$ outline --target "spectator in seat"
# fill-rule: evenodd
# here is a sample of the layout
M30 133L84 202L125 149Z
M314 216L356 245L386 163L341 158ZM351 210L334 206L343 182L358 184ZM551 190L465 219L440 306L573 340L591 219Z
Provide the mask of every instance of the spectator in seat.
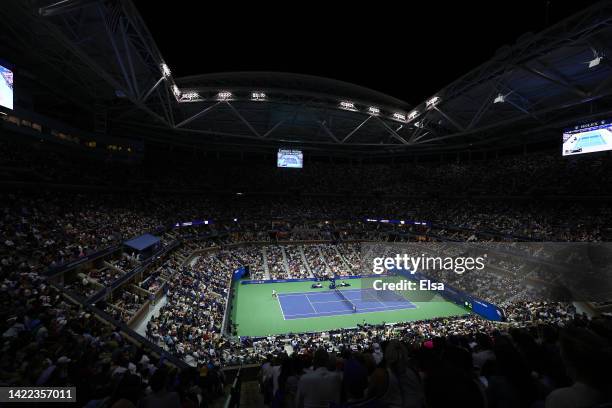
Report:
M371 385L370 394L379 396L379 400L383 406L395 408L420 408L424 407L424 392L422 383L418 373L413 367L409 357L409 353L407 349L400 341L393 339L385 347L382 367L376 369L371 377Z
M329 407L330 403L338 404L340 402L342 379L339 373L327 370L330 360L329 355L325 349L320 348L315 351L313 362L313 370L308 372L301 377L299 381L296 399L296 408L325 408Z
M174 392L170 392L166 389L166 385L168 377L168 373L166 368L158 368L150 379L150 385L152 393L144 398L140 401L139 408L181 408L181 403L178 393Z
M560 344L561 356L566 366L569 375L574 382L572 386L557 389L551 392L546 399L546 408L584 408L597 407L604 404L609 407L612 402L612 393L611 389L612 379L610 372L612 365L612 350L610 344L590 330L582 328L567 328L560 337Z

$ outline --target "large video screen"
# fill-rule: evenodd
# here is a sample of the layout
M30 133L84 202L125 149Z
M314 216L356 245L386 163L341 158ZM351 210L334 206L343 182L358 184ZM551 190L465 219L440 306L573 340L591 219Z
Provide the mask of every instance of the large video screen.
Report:
M277 156L277 167L282 168L303 168L303 152L299 150L293 150L279 149Z
M0 106L5 107L9 109L13 109L13 72L8 68L0 64Z
M599 121L574 127L570 129L566 129L563 134L563 140L562 155L565 156L612 150L612 123L609 121Z

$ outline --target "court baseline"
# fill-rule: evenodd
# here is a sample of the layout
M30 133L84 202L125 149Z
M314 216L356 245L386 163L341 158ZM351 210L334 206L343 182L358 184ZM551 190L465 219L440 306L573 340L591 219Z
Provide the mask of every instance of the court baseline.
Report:
M316 317L333 316L357 313L355 314L385 311L418 308L415 304L397 294L391 295L389 300L382 300L373 293L368 293L374 289L350 289L341 291L358 308L355 312L350 306L333 291L315 292L285 293L278 294L278 299L281 311L285 320Z

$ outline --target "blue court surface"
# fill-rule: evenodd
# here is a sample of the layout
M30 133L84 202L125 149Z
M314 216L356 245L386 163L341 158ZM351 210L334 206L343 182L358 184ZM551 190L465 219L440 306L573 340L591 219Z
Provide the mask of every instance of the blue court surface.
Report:
M590 135L581 137L577 142L575 146L575 148L585 148L602 145L606 143L602 136L596 133Z
M346 300L334 291L290 293L278 294L278 300L285 320L305 318L342 315L356 313L364 313L417 308L414 304L396 293L387 291L377 291L373 289L352 289L341 291Z

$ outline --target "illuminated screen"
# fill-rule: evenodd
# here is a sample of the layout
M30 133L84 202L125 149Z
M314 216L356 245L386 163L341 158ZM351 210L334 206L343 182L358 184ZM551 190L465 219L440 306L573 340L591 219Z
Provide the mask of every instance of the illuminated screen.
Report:
M9 69L1 65L0 66L0 106L8 108L13 110L13 72Z
M609 121L599 121L592 123L573 127L575 128L565 130L563 134L563 140L562 155L565 156L612 150L612 123Z
M279 149L277 156L277 167L282 168L303 168L303 152L299 150L289 150Z

